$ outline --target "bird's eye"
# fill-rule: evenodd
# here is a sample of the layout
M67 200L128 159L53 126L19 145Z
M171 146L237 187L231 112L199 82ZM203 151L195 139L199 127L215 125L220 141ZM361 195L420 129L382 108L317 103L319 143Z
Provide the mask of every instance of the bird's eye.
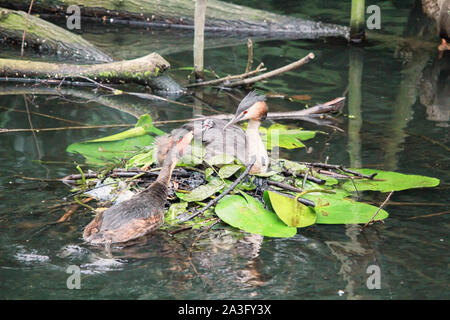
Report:
M248 112L248 110L247 110L243 112L243 114L247 114Z

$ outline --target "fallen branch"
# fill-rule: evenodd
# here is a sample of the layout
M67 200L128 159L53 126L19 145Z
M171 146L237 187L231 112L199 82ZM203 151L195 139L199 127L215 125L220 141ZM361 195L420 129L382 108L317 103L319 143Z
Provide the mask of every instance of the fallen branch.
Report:
M315 207L315 203L311 200L306 199L304 198L298 197L297 200L298 202L303 204L307 206L314 207ZM281 195L282 195L291 199L295 199L296 197L290 194L288 194L280 192L273 190L270 191Z
M305 163L307 166L319 168L330 169L339 170L344 172L349 173L357 177L369 179L373 180L377 173L374 173L370 175L365 175L356 171L347 168L341 165L333 165L321 163Z
M238 75L228 76L213 80L196 83L194 83L186 85L186 88L190 88L204 86L210 86L219 84L223 83L227 84L230 80L239 79L243 79L263 71L268 70L265 68L263 68L264 63L261 63L255 70L251 71Z
M365 224L365 225L360 228L360 231L363 231L369 224L373 222L375 218L381 210L386 204L388 202L394 191L391 191L387 197L384 201L380 206L373 216L370 220L370 221Z
M446 210L448 211L444 211L436 213L424 215L411 217L409 218L410 220L423 218L427 218L431 217L444 215L450 213L450 210Z
M34 12L51 14L53 16L58 15L64 18L67 14L67 6L74 5L81 7L81 14L83 18L90 18L103 24L116 23L122 23L138 27L149 27L156 26L166 28L176 28L186 30L194 30L194 20L195 2L191 0L167 0L163 1L155 0L111 1L73 0L40 0L35 3ZM208 9L206 13L206 20L205 31L235 34L267 35L276 38L310 39L322 37L342 37L347 38L349 31L348 27L338 25L312 21L268 12L230 3L214 0L208 0ZM23 10L28 9L29 0L0 0L0 5Z
M246 79L240 81L232 82L228 84L224 84L224 86L229 87L245 86L260 81L265 80L278 75L295 69L307 63L315 57L314 53L309 53L308 55L301 59L297 61L285 66L269 72L265 73L261 75Z
M86 77L95 81L111 83L132 82L147 85L152 87L154 80L171 66L166 60L156 53L152 53L143 57L131 60L90 65L63 64L55 63L9 59L0 59L0 76L7 77L50 79L60 79L76 77Z
M28 13L21 11L17 11L0 8L0 37L4 43L13 47L19 47L22 57L25 48L33 49L42 54L51 54L79 60L86 60L102 62L111 62L112 58L91 44L80 36L58 26L30 14L31 6L27 0Z
M61 223L70 220L71 216L80 206L80 204L76 203L77 204L73 204L69 209L61 218L56 221L56 223ZM85 198L87 199L83 199L82 202L84 204L92 200L94 198Z

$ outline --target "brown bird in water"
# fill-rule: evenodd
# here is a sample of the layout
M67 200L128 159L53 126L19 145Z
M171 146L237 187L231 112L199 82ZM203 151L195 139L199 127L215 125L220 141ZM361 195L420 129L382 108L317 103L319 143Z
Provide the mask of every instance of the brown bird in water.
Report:
M143 236L157 229L163 224L164 220L165 203L168 195L168 185L174 168L193 138L193 132L189 131L184 136L177 140L171 140L168 144L168 150L160 172L155 182L146 189L127 200L114 205L102 213L99 213L85 228L83 234L83 239L92 244L100 244L123 243Z
M212 118L205 120L196 120L186 124L179 128L173 130L169 135L158 138L155 142L155 152L157 160L161 163L163 161L168 150L168 141L182 136L189 131L193 131L196 142L200 142L205 146L204 159L207 161L217 156L229 155L233 156L244 164L248 165L251 159L257 158L250 172L251 174L267 172L269 164L269 160L267 152L259 133L259 128L262 121L266 118L268 110L265 96L252 91L241 101L233 118L228 122L222 119L216 119ZM239 127L235 125L238 121L249 120L246 132ZM191 149L189 145L185 153L190 154ZM196 130L195 127L202 128L202 130ZM204 130L205 122L208 129Z

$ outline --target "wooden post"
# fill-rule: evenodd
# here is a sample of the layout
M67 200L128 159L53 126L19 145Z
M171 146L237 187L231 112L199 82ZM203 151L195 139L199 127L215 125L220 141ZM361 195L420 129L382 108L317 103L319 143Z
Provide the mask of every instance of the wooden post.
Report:
M351 9L350 32L350 43L359 43L364 42L365 38L365 0L352 0Z
M194 23L194 29L195 27L194 36L194 71L196 79L204 79L203 71L204 67L203 59L204 45L204 34L205 18L207 2L206 0L196 0L195 4Z

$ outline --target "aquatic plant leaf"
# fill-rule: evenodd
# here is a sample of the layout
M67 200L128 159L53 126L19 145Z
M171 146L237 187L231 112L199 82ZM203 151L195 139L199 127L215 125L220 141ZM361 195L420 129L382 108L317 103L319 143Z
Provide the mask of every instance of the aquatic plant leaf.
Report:
M234 156L226 154L220 154L210 158L207 160L205 161L210 165L214 165L216 166L228 164L232 164L236 162L239 162Z
M275 124L267 129L266 135L262 135L262 139L266 146L269 151L274 147L279 146L288 149L300 148L305 146L301 141L309 140L315 137L317 131L312 131L297 129L287 129L285 125Z
M205 169L205 179L206 181L210 181L212 179L213 175L215 172L213 168L209 167Z
M320 193L309 193L302 196L307 199L314 201L316 205L314 208L317 214L316 224L361 224L369 222L379 208L377 207L342 197L345 193L332 194ZM374 220L375 221L382 220L388 217L389 213L382 209L381 208Z
M154 163L155 161L153 154L153 149L150 151L138 154L132 157L127 163L127 168L132 167L137 167L148 166Z
M228 178L234 174L240 169L244 166L241 165L229 164L230 165L226 165L220 168L218 173L219 177L224 178L222 179Z
M308 170L308 167L306 165L298 163L299 162L292 161L285 159L281 159L282 164L285 169L294 172L303 172L307 170Z
M69 145L66 151L70 153L79 153L85 158L87 162L95 164L103 164L120 161L120 159L127 158L136 153L145 146L151 145L154 141L154 137L147 134L117 141L93 142L86 142L76 143Z
M71 144L66 150L67 152L74 153L78 153L84 156L89 163L102 164L119 161L121 159L129 157L146 146L152 145L154 141L154 137L148 133L153 133L159 135L164 134L164 132L154 127L150 115L146 114L146 115L141 116L134 128L109 136L93 140Z
M289 226L296 227L304 227L312 225L316 222L316 212L311 208L299 202L294 198L290 198L279 193L270 191L265 191L268 195L269 201L270 199L271 206L280 219Z
M418 175L403 174L397 172L385 171L370 169L352 169L358 172L362 173L366 175L370 175L374 173L378 173L373 180L369 179L354 179L354 182L358 191L363 191L367 190L384 192L399 191L414 188L435 187L440 184L440 180L436 178ZM347 181L341 186L348 191L355 191L355 187L351 181Z
M176 221L178 216L182 214L187 211L186 210L189 202L185 202L181 201L183 202L173 203L171 204L165 216L165 221L170 224L172 224L172 222Z
M194 189L189 193L183 193L177 192L176 195L182 200L188 202L201 201L206 199L210 197L221 190L226 184L218 177L214 177L206 184L198 187Z
M265 209L262 203L243 192L240 193L244 196L234 195L227 195L216 204L215 211L221 220L234 227L254 234L258 234L270 237L293 237L297 232L297 228L288 226L282 221L279 218L275 213Z
M93 140L87 141L85 142L98 142L117 141L144 135L148 133L153 133L159 135L164 135L165 133L159 129L153 126L152 119L150 115L146 114L140 117L134 128L112 135L105 137Z

